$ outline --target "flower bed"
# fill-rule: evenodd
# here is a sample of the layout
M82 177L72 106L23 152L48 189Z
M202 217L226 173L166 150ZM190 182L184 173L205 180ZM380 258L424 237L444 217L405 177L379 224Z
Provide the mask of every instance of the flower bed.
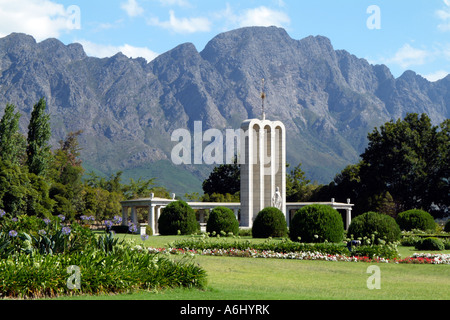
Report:
M399 258L399 252L395 243L389 244L376 244L349 246L345 243L332 243L328 242L318 243L305 243L295 242L288 239L284 239L278 240L268 239L263 242L252 242L248 240L234 239L235 240L210 238L206 235L199 237L194 237L176 241L168 245L170 247L191 250L198 252L228 252L235 255L237 251L241 255L245 256L249 250L262 257L279 254L280 256L299 255L303 257L305 254L313 259L318 259L324 257L328 259L343 260L347 260L353 257L369 257L372 261L373 259L384 260L391 260Z
M244 250L240 249L204 249L200 250L176 248L152 248L150 247L146 249L151 253L156 253L180 255L193 255L216 256L239 257L273 259L313 260L328 261L362 262L377 263L395 263L418 264L450 264L450 254L419 254L417 253L410 257L403 259L388 259L380 257L355 256L337 255L325 254L318 252L293 252L283 253L267 250L262 250L264 251L249 248ZM141 246L140 250L144 249Z
M450 264L450 254L440 254L420 253L416 253L409 257L408 257L404 259L398 260L398 263L417 264Z

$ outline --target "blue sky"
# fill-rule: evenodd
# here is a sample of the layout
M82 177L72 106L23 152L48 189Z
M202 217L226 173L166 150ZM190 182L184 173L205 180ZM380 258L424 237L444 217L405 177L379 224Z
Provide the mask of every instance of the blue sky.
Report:
M386 64L397 78L406 70L412 70L434 82L450 73L450 0L299 0L231 0L225 1L205 0L7 0L0 0L0 36L5 36L13 32L21 32L33 35L38 42L51 37L61 40L65 44L80 42L89 56L109 57L120 51L130 57L141 56L150 60L184 42L193 42L200 52L210 39L219 33L246 26L266 26L273 25L285 28L292 38L301 39L310 35L321 35L329 38L335 49L343 49L374 64Z

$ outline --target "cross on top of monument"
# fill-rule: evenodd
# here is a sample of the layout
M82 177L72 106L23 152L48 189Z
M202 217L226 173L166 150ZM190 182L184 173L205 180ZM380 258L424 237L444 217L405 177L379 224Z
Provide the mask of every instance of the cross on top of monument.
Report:
M265 106L264 104L266 96L265 92L265 88L264 83L265 85L265 81L266 80L262 79L262 89L261 93L262 105L262 119L264 122L265 118Z

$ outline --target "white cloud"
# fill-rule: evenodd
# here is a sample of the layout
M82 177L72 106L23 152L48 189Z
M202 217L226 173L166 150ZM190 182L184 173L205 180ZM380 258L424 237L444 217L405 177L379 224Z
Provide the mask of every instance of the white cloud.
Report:
M225 19L228 25L227 29L228 28L244 27L253 26L270 26L285 27L290 24L290 18L285 12L276 10L270 9L264 6L262 6L255 8L247 9L236 14L228 3L225 10L221 11L216 14L217 19ZM280 2L279 5L281 6L284 2Z
M121 4L121 8L125 11L126 11L127 15L131 17L139 16L139 15L143 14L144 10L137 2L136 0L128 0L128 1Z
M121 52L125 55L131 58L135 58L140 57L144 58L149 62L156 58L158 55L157 53L147 48L143 47L136 47L126 44L124 45L119 47L120 52Z
M285 13L281 11L273 10L263 6L260 7L246 10L243 14L238 17L240 27L251 26L272 26L283 27L289 24L290 20L289 16Z
M109 57L113 56L119 52L121 52L125 55L130 58L134 58L141 57L145 59L149 62L158 56L158 54L151 50L147 48L143 47L135 47L128 44L125 44L121 46L103 45L95 43L85 40L79 40L75 42L80 43L83 47L87 55L100 58Z
M385 63L391 63L399 65L403 68L407 68L413 65L423 65L426 61L432 54L425 50L414 48L409 44L405 44L404 46L400 48L392 58L386 59Z
M79 8L75 6L71 6L67 8L60 4L47 0L0 0L0 36L5 36L13 32L19 32L31 35L39 42L48 38L59 37L61 33L69 31L80 27L80 11L77 12L77 24L74 24L72 8Z
M443 0L443 1L445 5L442 9L436 11L436 12L437 17L443 22L438 25L438 29L444 32L449 31L450 31L450 0Z
M161 21L157 18L152 18L147 22L151 25L158 26L163 28L174 32L183 34L201 32L207 32L211 30L211 21L208 19L203 17L191 18L177 18L173 10L169 12L170 17L168 21Z
M187 7L191 7L191 4L186 0L157 0L164 6L174 6Z
M450 74L450 72L448 72L444 70L440 70L433 73L425 75L423 75L423 77L432 82L434 82L444 78Z

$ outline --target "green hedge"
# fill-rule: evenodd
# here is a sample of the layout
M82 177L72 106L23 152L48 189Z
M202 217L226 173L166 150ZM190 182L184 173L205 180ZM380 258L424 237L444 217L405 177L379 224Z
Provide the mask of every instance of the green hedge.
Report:
M197 221L196 216L194 211L186 202L182 201L171 202L167 207L165 207L162 211L161 215L158 221L160 235L175 235L179 234L184 235L188 235L196 233L200 230L200 226Z
M253 238L286 237L288 233L287 225L285 216L278 208L268 207L259 212L256 218L253 223L252 230L252 234Z
M359 256L376 257L380 257L388 259L399 258L399 253L395 245L376 245L353 247L351 254L347 247L342 243L332 243L328 242L322 243L303 243L291 241L290 239L280 239L282 240L268 239L263 242L252 242L248 240L238 240L220 239L205 237L191 237L193 238L175 241L169 245L172 248L201 251L202 250L244 250L251 249L261 251L271 251L281 253L308 252L317 252L326 255Z
M401 231L399 227L394 218L387 215L374 212L367 212L363 214L352 219L351 223L347 232L348 237L353 237L354 239L363 238L365 237L371 239L377 243L379 239L389 242L394 242L400 240L401 235Z
M223 207L215 207L211 212L207 224L206 231L210 233L215 233L219 234L223 232L227 234L231 233L234 235L239 235L239 223L235 216L233 211L231 209Z
M253 242L249 240L242 240L238 239L234 240L230 240L230 238L223 238L219 239L215 238L210 238L206 236L198 237L191 237L191 238L174 241L168 245L172 248L175 248L189 250L206 250L210 249L214 250L223 249L227 250L232 249L242 250L251 249L265 251L272 251L281 253L298 252L305 252L309 251L314 252L320 252L324 254L337 255L348 255L349 252L346 246L342 243L301 243L292 241L288 239L274 240L276 239L268 239L263 242Z
M338 211L326 205L315 204L313 205L306 206L298 210L291 221L289 233L291 241L299 241L309 243L329 241L327 242L340 242L343 240L344 228L342 217Z
M415 247L418 250L423 250L440 251L445 250L445 246L444 242L440 239L432 237L429 237L416 242Z
M432 216L426 211L417 209L413 209L399 213L396 220L401 230L410 231L414 229L417 229L425 231L429 230L434 231L436 230L436 224Z

